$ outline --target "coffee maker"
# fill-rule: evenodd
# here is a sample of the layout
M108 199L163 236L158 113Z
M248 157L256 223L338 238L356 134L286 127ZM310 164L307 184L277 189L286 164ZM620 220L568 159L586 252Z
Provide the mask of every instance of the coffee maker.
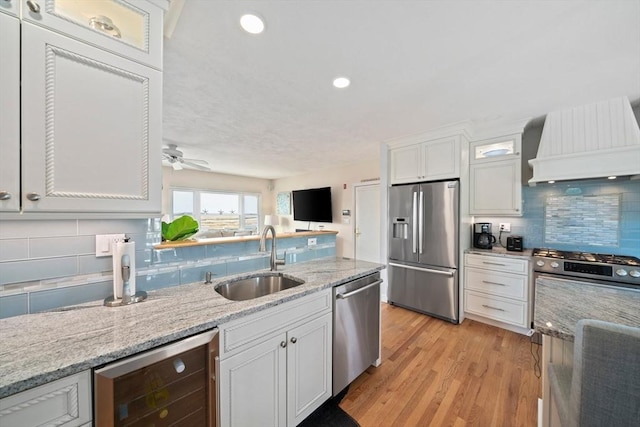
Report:
M492 244L496 242L496 238L492 235L491 230L492 223L474 223L473 226L473 247L481 249L492 249Z

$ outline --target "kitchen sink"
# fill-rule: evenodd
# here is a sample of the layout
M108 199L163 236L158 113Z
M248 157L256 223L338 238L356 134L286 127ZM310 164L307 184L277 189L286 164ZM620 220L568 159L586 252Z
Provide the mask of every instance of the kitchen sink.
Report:
M286 276L281 273L262 273L243 278L236 279L221 283L214 288L216 292L225 298L235 301L242 301L256 298L298 286L304 283L304 280L298 279L290 276Z

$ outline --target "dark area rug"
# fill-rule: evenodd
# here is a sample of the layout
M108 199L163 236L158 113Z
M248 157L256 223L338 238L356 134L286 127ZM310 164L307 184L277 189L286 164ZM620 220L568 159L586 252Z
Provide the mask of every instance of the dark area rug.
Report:
M358 423L339 407L339 404L348 392L349 387L348 387L337 395L327 401L310 415L301 423L300 422L299 427L360 427Z

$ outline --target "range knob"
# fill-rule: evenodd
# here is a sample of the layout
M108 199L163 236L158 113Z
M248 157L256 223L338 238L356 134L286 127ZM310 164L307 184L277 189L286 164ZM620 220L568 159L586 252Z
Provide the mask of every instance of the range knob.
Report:
M629 273L630 276L636 278L640 278L640 271L636 270L631 270Z
M621 268L615 271L616 275L620 276L622 277L627 276L627 271Z
M554 263L553 261L550 265L552 266L550 267L557 268L559 267L559 263L554 261Z
M545 262L541 260L539 260L536 262L537 266L542 267L545 265Z

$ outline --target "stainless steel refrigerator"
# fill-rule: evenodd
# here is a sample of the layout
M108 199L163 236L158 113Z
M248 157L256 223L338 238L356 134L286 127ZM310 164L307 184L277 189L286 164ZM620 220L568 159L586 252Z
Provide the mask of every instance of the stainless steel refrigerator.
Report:
M391 186L389 194L389 242L388 299L390 303L424 313L456 323L459 318L458 260L459 230L459 180Z

